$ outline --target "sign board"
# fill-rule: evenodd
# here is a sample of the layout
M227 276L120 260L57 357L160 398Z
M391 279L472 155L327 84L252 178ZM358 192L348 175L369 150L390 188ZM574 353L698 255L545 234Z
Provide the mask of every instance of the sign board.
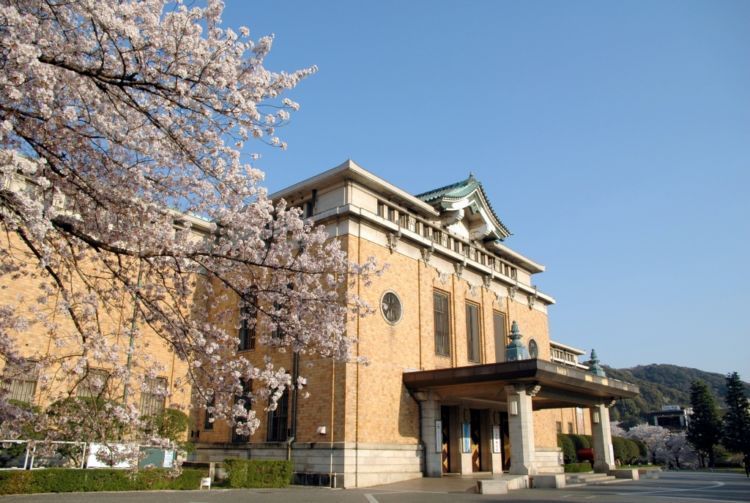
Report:
M492 428L492 453L501 453L501 447L500 426L495 424Z
M106 445L94 443L90 443L88 447L88 454L86 466L89 468L127 468L131 467L131 463L128 461L121 461L113 466L110 466L106 461L110 452L122 453L130 447L123 444Z
M471 428L469 422L463 422L462 425L462 452L467 453L471 452Z

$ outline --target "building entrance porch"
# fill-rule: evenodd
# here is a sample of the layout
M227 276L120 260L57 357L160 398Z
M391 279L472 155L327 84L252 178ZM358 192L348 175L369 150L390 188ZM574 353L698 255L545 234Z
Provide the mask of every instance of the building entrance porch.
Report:
M541 459L545 453L537 449L534 432L534 411L546 409L584 407L589 409L594 451L594 470L604 472L614 468L608 407L617 399L634 397L638 391L637 386L538 359L528 359L510 362L404 373L403 382L420 405L421 434L424 447L424 471L427 476L438 477L448 473L467 474L482 472L500 474L507 470L510 474L531 475L560 471L561 459L553 468Z

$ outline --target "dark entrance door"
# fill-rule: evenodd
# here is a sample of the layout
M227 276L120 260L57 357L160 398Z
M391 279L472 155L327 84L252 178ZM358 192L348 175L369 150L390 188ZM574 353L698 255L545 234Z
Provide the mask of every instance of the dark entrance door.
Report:
M470 409L470 431L472 463L472 471L475 472L481 471L481 429L480 410Z
M445 406L441 406L441 418L442 440L441 455L442 453L442 473L450 473L450 433L449 435L450 427L450 409Z

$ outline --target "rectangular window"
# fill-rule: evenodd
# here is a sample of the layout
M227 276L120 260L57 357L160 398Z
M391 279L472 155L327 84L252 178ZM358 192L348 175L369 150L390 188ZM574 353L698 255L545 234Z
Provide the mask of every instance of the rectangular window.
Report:
M243 407L245 411L250 411L253 405L251 397L249 396L252 392L253 383L253 379L245 379L241 379L242 391L234 397L234 403L239 404ZM232 443L245 443L249 441L249 436L238 434L235 428L232 428ZM235 421L245 421L246 417L239 416L235 417Z
M434 291L433 297L434 311L435 349L436 355L446 356L450 356L450 298L448 294L438 291Z
M238 336L239 340L238 351L255 350L256 333L257 311L256 305L257 301L257 296L254 292L250 292L247 297L247 300L242 302L240 308L240 324Z
M573 434L574 433L573 424L572 422L568 422L568 432L569 434Z
M215 395L212 395L211 400L207 403L207 407L204 411L204 430L208 431L213 430L214 420L214 415L209 409L215 407Z
M89 369L87 374L77 387L77 396L79 397L96 398L105 396L108 390L109 373L102 369Z
M493 320L494 338L495 346L496 362L500 362L505 361L505 351L507 343L506 319L505 314L494 310L493 315Z
M269 411L268 416L268 430L267 441L286 441L287 437L288 398L288 394L286 390L281 398L277 402L277 406L275 410Z
M562 423L561 421L557 421L556 424L556 432L559 434L563 433L562 432Z
M145 384L144 388L141 393L140 409L141 415L146 417L160 415L164 410L168 383L166 378L161 377L155 378L147 378Z
M471 303L466 303L466 321L467 343L467 350L468 360L472 362L480 362L480 325L479 306Z
M30 404L34 401L38 378L38 371L36 367L36 362L30 361L26 361L19 365L6 365L3 375L3 388L8 392L7 399Z
M383 203L379 202L378 201L377 212L378 216L385 218L386 214L386 207Z

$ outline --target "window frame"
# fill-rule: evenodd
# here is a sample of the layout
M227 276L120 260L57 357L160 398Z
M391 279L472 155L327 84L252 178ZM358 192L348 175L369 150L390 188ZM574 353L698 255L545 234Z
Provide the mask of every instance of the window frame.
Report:
M35 360L24 360L21 364L12 366L7 364L3 370L2 385L7 394L7 399L29 404L33 404L36 397L36 393L39 379L39 370L36 366L38 362Z
M240 400L244 400L242 405L245 410L249 412L253 408L254 402L252 398L247 396L252 393L253 387L253 379L248 379L242 378L240 379L242 390L239 395L237 394L234 395L234 404L236 405ZM233 425L232 427L231 436L232 443L245 443L249 441L249 435L238 435Z
M154 391L155 388L163 384L163 390L168 391L169 386L169 382L167 378L162 376L158 376L154 378L146 378L147 386L152 389L148 391L141 390L139 409L142 417L154 417L163 413L166 409L166 394L162 394ZM143 409L149 409L148 412Z
M442 357L451 357L451 338L452 328L451 305L451 294L442 290L437 289L433 289L433 326L434 338L435 354ZM445 327L444 333L439 333L438 326L438 312L437 310L438 304L436 300L439 296L445 299L444 325ZM445 348L444 352L439 351L441 347Z
M505 312L493 308L493 333L495 344L495 351L496 361L499 362L505 361L505 353L508 342L508 331L507 320L508 318ZM498 333L498 328L502 329L500 333ZM501 319L501 323L497 323L499 319Z
M274 410L269 410L267 416L267 442L285 442L288 438L289 404L289 393L287 388L277 402L277 408Z
M249 301L241 301L239 309L239 322L238 337L239 340L237 352L254 350L256 346L257 322L257 294L254 290L247 293ZM254 319L254 323L250 323L250 319ZM248 315L243 317L243 314Z
M213 413L209 411L209 407L215 407L216 397L214 393L204 409L204 413L203 428L204 431L213 431L215 422L214 415Z
M387 290L381 295L380 304L380 308L381 314L386 322L391 325L395 325L399 323L403 318L404 314L404 308L403 303L399 295L395 291L391 290ZM398 317L394 320L390 320L386 314L385 310L383 309L385 298L391 294L396 300L398 308Z
M481 346L481 340L482 326L481 306L475 302L466 301L465 305L466 321L467 358L468 361L474 363L482 363ZM472 332L472 326L470 312L473 308L476 310L476 333Z
M90 368L84 378L80 380L76 387L76 396L79 398L99 398L107 395L110 387L110 380L112 376L110 372L105 369L99 368ZM104 379L100 390L92 390L90 380L98 376ZM94 391L98 391L95 394Z

